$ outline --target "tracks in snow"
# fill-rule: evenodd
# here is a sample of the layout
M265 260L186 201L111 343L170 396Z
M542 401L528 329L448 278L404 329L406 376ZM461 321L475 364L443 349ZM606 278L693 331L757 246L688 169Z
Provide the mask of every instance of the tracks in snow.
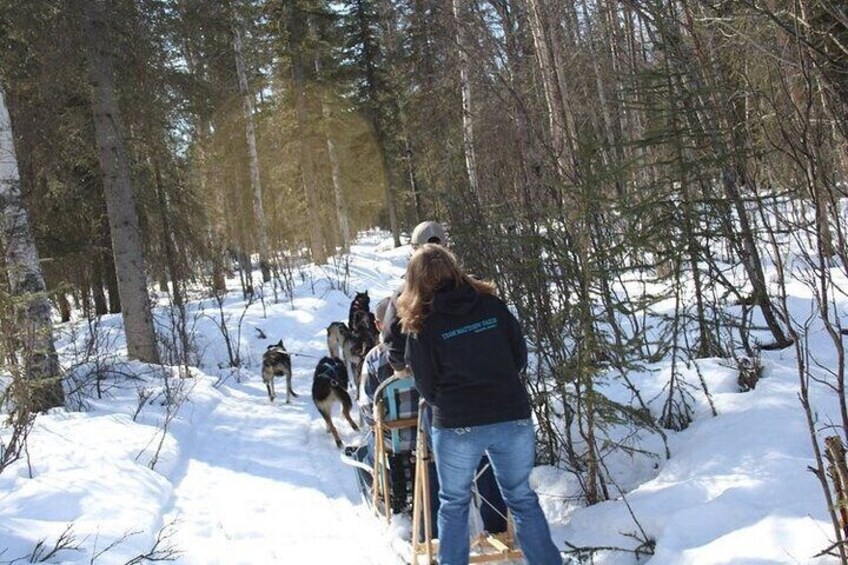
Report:
M303 394L289 405L268 403L261 380L257 377L251 381L222 390L221 401L198 423L193 445L184 447L181 478L175 486L173 508L164 518L166 523L173 519L177 521L176 545L185 551L179 563L266 563L281 562L397 563L397 555L383 528L371 519L363 519L360 499L353 474L340 462L337 451L307 393ZM339 430L350 440L357 435L344 423L338 423Z

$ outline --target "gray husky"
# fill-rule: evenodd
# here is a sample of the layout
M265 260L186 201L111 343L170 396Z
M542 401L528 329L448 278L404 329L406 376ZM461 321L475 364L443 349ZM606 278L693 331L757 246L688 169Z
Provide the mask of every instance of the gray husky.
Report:
M369 337L361 332L352 330L343 322L333 322L327 328L327 338L329 357L336 359L341 359L344 363L348 378L348 382L355 386L357 400L359 396L359 388L360 374L365 356L373 344L370 343Z
M270 400L273 402L276 396L274 382L275 377L280 376L286 376L286 403L290 403L290 397L295 397L299 396L293 390L291 384L292 377L291 358L285 349L281 339L277 344L268 346L267 351L263 354L262 371L262 378L266 386Z

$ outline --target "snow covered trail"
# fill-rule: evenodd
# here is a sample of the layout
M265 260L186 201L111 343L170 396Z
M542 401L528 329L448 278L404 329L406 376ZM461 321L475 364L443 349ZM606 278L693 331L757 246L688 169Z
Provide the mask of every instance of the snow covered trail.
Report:
M179 563L363 563L396 563L398 559L383 536L385 528L363 511L351 468L341 463L335 445L325 432L306 389L291 405L269 403L260 380L228 390L215 409L203 420L193 424L199 428L197 440L188 453L182 474L175 482L173 509L165 515L165 523L175 519L178 524L175 542L185 553Z
M304 283L295 291L294 310L288 303L266 304L266 318L246 317L246 324L261 328L267 340L249 334L245 336L254 365L242 383L231 380L218 389L222 396L213 410L191 424L195 438L186 448L172 478L174 487L172 508L164 513L163 522L177 521L174 543L185 552L179 563L314 563L387 564L401 561L391 544L393 535L363 507L352 469L340 462L339 453L310 397L311 377L318 358L326 353L325 327L332 321L346 319L349 298L337 290L328 290L313 297L311 284ZM259 371L263 348L281 338L289 350L303 355L293 357L293 388L300 396L284 404L284 379L277 380L278 399L270 404ZM350 271L350 292L368 289L373 301L392 292L391 274L378 271L403 272L385 259L372 258L375 242L366 241L358 253L358 268ZM345 442L355 441L358 435L339 415L334 421ZM262 310L254 305L249 312Z

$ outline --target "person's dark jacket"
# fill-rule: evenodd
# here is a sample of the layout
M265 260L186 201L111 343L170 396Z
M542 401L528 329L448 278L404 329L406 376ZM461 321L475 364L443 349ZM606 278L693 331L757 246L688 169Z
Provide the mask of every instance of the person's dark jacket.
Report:
M402 371L406 366L406 345L408 336L403 332L400 319L397 313L397 300L404 289L406 285L401 285L396 292L392 295L383 320L382 341L387 350L389 363L394 371Z
M407 349L408 358L419 392L433 406L433 426L440 428L469 427L529 418L531 409L528 395L519 375L526 365L527 353L525 341L518 322L500 299L492 295L480 294L467 284L459 287L440 290L435 297L431 312L425 320L422 331L408 340Z

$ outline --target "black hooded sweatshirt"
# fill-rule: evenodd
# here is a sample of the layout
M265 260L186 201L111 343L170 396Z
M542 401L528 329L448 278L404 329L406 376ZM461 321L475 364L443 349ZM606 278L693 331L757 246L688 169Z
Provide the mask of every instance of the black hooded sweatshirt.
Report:
M471 286L464 285L440 290L436 295L431 312L425 320L421 333L409 337L407 353L418 390L433 408L433 425L438 428L471 427L528 418L531 410L528 395L519 375L526 365L527 359L526 345L518 322L500 299L492 295L480 294Z

